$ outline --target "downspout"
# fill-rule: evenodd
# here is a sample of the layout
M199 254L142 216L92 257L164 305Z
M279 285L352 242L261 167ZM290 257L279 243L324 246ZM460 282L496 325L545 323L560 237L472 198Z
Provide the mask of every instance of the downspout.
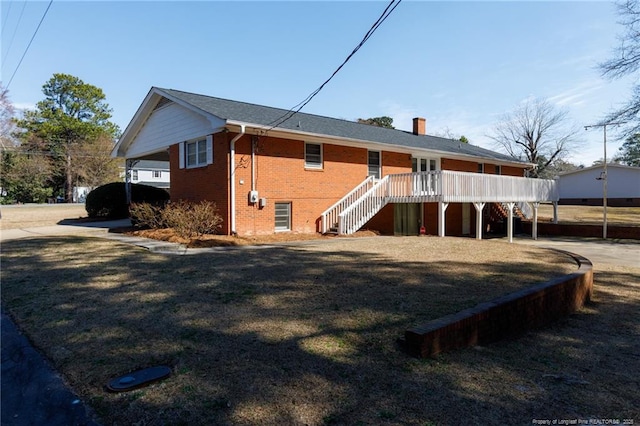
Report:
M253 138L252 136L251 151L251 191L255 191L255 152L256 140L256 136L254 136Z
M230 142L230 231L231 235L236 235L236 214L235 191L235 145L236 141L240 139L245 133L245 126L241 124L240 129L240 133L235 136Z

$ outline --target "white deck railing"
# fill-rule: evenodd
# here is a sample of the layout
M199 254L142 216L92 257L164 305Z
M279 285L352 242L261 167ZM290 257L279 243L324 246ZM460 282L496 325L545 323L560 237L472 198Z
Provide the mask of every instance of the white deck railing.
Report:
M447 202L520 202L558 201L558 193L557 182L553 180L537 179L518 177L447 171L441 171L442 177L442 201Z
M388 203L451 202L461 203L468 202L514 202L524 204L528 202L558 201L557 181L519 177L448 171L429 172L409 173L388 175L370 187L369 179L366 180L322 215L323 232L327 232L337 222L339 234L351 234L359 229Z

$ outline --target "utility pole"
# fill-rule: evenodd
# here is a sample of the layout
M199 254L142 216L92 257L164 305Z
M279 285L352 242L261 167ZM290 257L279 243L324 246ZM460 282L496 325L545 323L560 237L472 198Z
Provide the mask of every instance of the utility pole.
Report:
M622 122L609 122L607 123L584 126L585 130L589 130L591 128L596 128L603 127L604 143L604 164L603 171L600 177L595 179L603 181L603 239L607 240L607 183L608 179L607 170L607 153L606 144L607 140L606 133L607 126L611 126L625 124Z

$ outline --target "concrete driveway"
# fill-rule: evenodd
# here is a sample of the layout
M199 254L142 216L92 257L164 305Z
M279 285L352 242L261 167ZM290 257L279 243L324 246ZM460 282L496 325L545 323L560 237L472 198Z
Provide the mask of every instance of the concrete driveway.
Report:
M69 224L65 224L64 221L60 224L47 226L10 229L4 229L0 230L0 241L4 241L32 237L54 236L73 235L94 235L107 234L111 228L127 227L131 225L130 219L123 219L119 220L90 222L85 222L69 221Z
M540 238L536 240L520 238L514 240L516 244L533 245L545 248L559 249L582 255L591 261L596 269L600 266L608 265L640 268L640 241L636 240L606 240L595 238L559 237L554 237L550 238Z

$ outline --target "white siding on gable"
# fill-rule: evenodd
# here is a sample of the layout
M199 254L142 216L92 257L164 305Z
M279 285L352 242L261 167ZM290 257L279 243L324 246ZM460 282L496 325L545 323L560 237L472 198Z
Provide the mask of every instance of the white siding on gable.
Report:
M168 148L170 146L181 142L210 134L224 125L224 121L219 119L219 123L213 123L205 117L175 103L154 111L150 116L127 150L126 156L130 158Z

